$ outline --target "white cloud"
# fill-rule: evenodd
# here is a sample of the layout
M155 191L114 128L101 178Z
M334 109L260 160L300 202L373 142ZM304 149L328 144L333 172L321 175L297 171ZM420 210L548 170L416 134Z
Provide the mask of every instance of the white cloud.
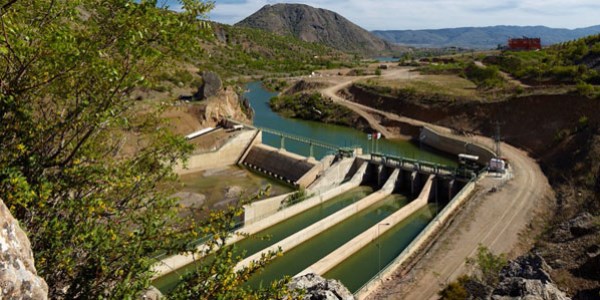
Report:
M596 0L506 0L500 1L478 0L348 0L326 0L322 1L310 0L281 1L265 0L215 0L216 7L209 13L211 20L228 24L233 24L252 14L266 4L285 3L301 3L334 11L340 14L355 23L369 30L382 29L413 29L446 28L470 26L517 25L543 25L552 27L571 28L583 27L600 24L600 20L597 16L600 11L600 3Z

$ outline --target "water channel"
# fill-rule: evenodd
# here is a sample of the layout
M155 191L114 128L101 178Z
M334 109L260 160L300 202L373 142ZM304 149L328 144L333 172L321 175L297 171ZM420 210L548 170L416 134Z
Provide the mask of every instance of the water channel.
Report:
M338 279L353 293L357 291L387 265L395 259L429 223L433 218L437 212L435 204L430 204L410 216L387 231L371 243L360 250L326 273L323 277ZM386 226L384 223L379 226Z
M293 276L365 230L384 219L407 203L407 199L403 196L394 194L349 218L337 225L287 252L283 257L275 259L260 275L252 278L248 285L255 286L280 278L285 275ZM373 255L373 245L369 245L326 274L329 277L341 279L353 292L376 274L380 266L385 266L397 256L427 224L435 214L435 209L431 207L421 210L396 226L380 238L381 250L374 248L382 255ZM367 140L366 133L347 127L294 119L284 118L273 112L268 105L270 98L277 94L265 90L260 82L248 83L246 96L255 111L254 125L342 147L359 146L366 152L373 149L372 141ZM359 187L336 197L302 213L277 224L235 244L238 253L246 252L245 256L251 255L361 199L374 191L371 187ZM380 139L377 146L378 152L450 165L456 164L453 158L420 146L408 141ZM164 293L168 293L176 284L181 276L196 266L191 264L153 281L153 285ZM309 153L308 145L290 140L285 140L285 149L307 157ZM281 137L263 132L263 143L279 148ZM194 182L191 178L187 178L189 188L194 187L194 191L201 192L199 188L207 184L200 182ZM319 159L328 154L328 150L315 147L314 156ZM200 261L205 263L211 260L209 256ZM270 239L260 239L259 236L270 236Z
M302 213L268 228L250 237L236 243L237 252L241 254L245 250L245 256L249 256L282 240L300 230L324 218L365 197L369 194L373 192L373 188L366 186L360 186L312 208ZM197 266L192 264L165 275L155 280L152 284L164 293L173 289L179 280L180 276L192 270ZM259 237L267 237L268 235L269 239L262 239ZM209 259L203 259L200 263Z
M250 279L248 283L251 286L257 287L261 285L268 285L273 281L288 276L293 276L299 273L303 270L321 259L364 231L395 212L408 203L407 198L401 195L393 194L383 199L363 210L351 216L345 220L285 253L282 257L276 259L272 262L259 274Z

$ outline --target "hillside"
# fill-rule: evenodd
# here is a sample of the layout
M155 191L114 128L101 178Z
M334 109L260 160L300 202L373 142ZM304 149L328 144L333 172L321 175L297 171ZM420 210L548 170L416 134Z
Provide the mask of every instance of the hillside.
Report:
M327 10L299 4L276 4L265 6L250 16L239 22L234 26L257 28L284 36L289 35L304 41L321 43L336 49L348 52L373 55L403 50L402 48L392 45L353 23L337 13Z
M477 49L488 49L495 48L499 45L506 45L508 38L525 36L532 37L541 37L543 45L550 45L576 39L590 35L600 33L600 25L590 27L574 29L565 29L551 28L543 26L503 26L448 28L444 29L418 30L395 30L373 31L374 34L393 43L417 47L431 47L435 48L452 46Z

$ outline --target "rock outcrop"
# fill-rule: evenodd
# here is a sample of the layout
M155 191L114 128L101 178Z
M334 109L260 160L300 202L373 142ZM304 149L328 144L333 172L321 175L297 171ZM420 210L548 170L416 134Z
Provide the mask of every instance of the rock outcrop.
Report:
M2 227L0 231L0 299L47 299L48 287L46 283L42 278L38 276L35 268L33 255L29 239L19 225L17 221L11 214L4 202L0 200L0 219Z
M300 289L305 291L305 293L301 299L306 300L353 300L355 299L353 295L339 280L327 279L313 273L293 278L287 287L291 290Z
M492 293L491 299L498 300L518 299L539 300L565 300L570 299L554 285L548 273L550 268L546 263L543 258L535 254L530 254L522 256L511 262L500 272L500 282L495 288Z
M598 226L595 221L595 217L587 212L585 212L578 215L574 218L570 220L564 222L559 225L557 229L553 233L551 240L554 242L565 242L586 235L594 233L598 231Z
M216 95L221 91L222 87L222 83L221 79L218 74L210 71L203 71L201 74L203 81L202 85L198 89L197 93L193 96L195 100L204 100Z

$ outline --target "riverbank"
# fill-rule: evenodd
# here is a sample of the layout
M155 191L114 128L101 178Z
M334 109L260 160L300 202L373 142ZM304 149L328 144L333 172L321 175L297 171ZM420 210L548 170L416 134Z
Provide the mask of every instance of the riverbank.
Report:
M343 106L336 104L331 100L323 97L318 93L309 93L301 92L291 95L281 95L271 98L270 103L271 109L285 117L321 122L327 124L333 124L350 127L365 132L374 132L365 119L351 110Z

